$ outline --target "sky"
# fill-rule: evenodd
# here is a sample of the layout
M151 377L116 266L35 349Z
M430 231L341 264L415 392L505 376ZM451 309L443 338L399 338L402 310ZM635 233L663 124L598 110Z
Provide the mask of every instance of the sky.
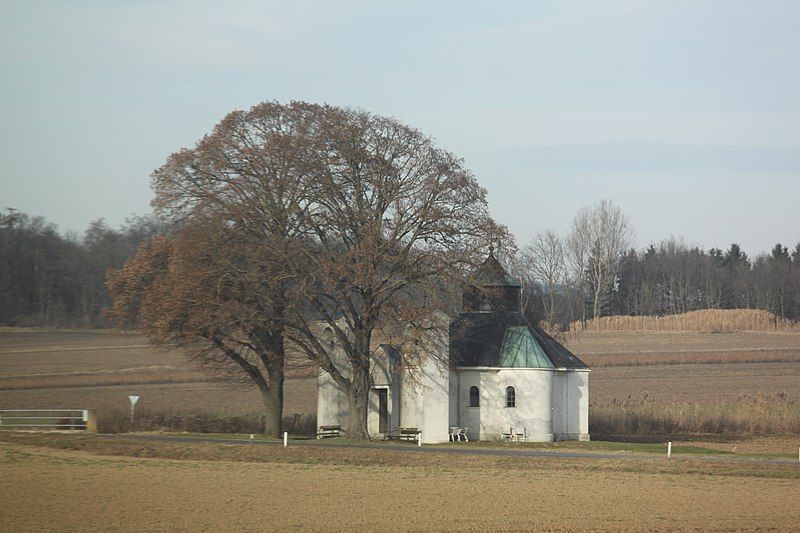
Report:
M56 223L62 231L82 232L91 220L103 218L112 226L150 210L150 175L174 150L192 146L228 112L268 100L300 100L354 107L395 118L432 136L438 146L459 156L487 190L494 217L512 230L521 244L549 227L565 234L576 211L608 198L631 218L639 247L673 236L707 249L738 243L751 255L767 251L778 241L793 247L800 237L800 1L566 1L482 2L460 1L229 1L223 2L3 0L0 4L0 208L11 207Z

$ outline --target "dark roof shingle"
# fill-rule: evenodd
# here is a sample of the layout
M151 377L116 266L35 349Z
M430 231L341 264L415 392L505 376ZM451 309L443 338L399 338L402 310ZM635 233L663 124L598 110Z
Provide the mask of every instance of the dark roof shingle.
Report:
M470 312L462 313L450 324L450 358L453 365L464 367L498 367L507 366L507 358L501 353L508 328L526 327L535 341L556 368L589 368L586 364L557 341L540 329L529 324L520 312L505 311L495 312Z

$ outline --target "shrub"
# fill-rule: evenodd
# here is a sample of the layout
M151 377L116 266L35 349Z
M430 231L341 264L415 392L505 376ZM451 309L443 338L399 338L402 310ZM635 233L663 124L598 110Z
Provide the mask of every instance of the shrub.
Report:
M200 412L186 413L173 413L152 411L144 409L136 411L135 418L131 424L129 411L117 409L113 410L100 410L97 414L99 433L123 433L133 431L172 431L177 432L239 434L262 433L264 428L263 415L257 414L230 416L223 416ZM295 414L283 419L284 430L293 435L309 436L314 434L316 429L316 415Z

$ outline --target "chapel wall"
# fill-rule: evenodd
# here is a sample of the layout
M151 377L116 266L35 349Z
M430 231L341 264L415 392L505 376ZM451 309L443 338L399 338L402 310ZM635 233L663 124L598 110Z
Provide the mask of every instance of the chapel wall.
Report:
M470 439L495 440L500 438L500 427L514 426L527 428L531 441L553 441L552 408L552 371L548 369L491 369L472 370L461 368L459 372L459 384L460 426L469 427L468 434ZM469 407L469 391L472 386L480 387L480 407ZM516 407L506 407L506 389L510 386L514 386Z

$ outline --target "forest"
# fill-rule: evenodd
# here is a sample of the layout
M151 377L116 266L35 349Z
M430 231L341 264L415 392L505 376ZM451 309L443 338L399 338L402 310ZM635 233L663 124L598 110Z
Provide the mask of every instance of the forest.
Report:
M521 248L516 256L507 258L513 272L525 282L525 311L534 321L549 320L557 327L594 316L593 285L599 285L598 315L662 316L702 309L763 309L785 319L796 320L800 317L800 242L792 248L781 243L775 243L770 252L750 257L735 242L726 248L701 249L675 237L651 244L641 251L629 246L620 252L613 268L609 270L610 282L602 286L587 275L593 265L591 249L585 266L575 262L577 228L574 223L571 233L563 238L548 231L539 234ZM60 232L55 225L38 216L32 216L13 209L0 211L0 325L66 328L103 328L111 325L104 312L112 303L106 285L107 270L121 268L142 243L165 231L165 225L152 215L133 216L118 228L112 228L102 218L91 222L82 235Z
M0 213L0 325L51 328L97 328L109 326L103 312L111 306L111 300L106 285L107 270L121 268L127 259L132 256L141 243L162 232L164 227L154 216L132 217L117 229L111 228L101 218L91 222L82 235L59 232L55 225L38 216L32 216L13 209L7 209Z
M792 249L777 242L768 253L750 257L735 242L726 249L712 248L708 250L688 245L681 239L671 238L650 245L642 251L630 248L621 253L607 284L598 294L600 314L593 315L593 285L600 285L593 278L574 271L570 266L568 244L564 238L563 256L554 268L543 256L531 252L538 248L541 253L541 235L524 247L514 268L515 274L525 280L525 313L534 320L550 320L555 330L563 329L567 324L607 316L668 316L706 309L762 309L786 320L795 321L800 317L800 243ZM551 267L555 272L541 268L543 264ZM548 284L547 279L555 279L556 283Z

